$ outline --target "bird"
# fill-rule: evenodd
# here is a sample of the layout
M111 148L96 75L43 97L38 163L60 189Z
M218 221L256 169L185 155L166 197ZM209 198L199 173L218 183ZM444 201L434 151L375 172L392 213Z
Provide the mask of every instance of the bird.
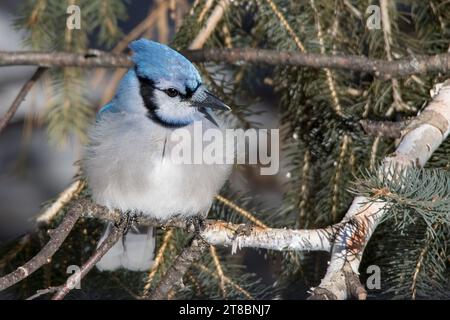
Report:
M120 81L114 96L97 114L95 122L88 131L88 143L85 148L82 162L83 170L94 202L123 213L139 213L146 217L167 220L174 217L193 218L206 216L216 195L226 182L230 174L232 165L226 163L196 164L175 163L170 156L171 152L176 144L167 138L176 130L183 129L192 133L196 124L201 124L202 130L214 129L226 130L226 124L220 120L215 110L231 110L227 105L207 89L196 67L183 55L166 45L143 38L130 43L131 59L134 63ZM146 228L131 228L102 258L96 265L100 271L112 271L122 268L133 271L145 271L150 269L153 263L155 247L155 232L151 226ZM109 223L97 246L102 243L111 231L113 225Z

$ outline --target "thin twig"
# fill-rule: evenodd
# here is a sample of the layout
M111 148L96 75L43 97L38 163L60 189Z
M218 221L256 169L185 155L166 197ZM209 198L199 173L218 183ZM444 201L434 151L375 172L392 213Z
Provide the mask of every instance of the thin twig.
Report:
M33 300L41 296L46 294L55 292L59 290L61 288L59 287L50 287L46 289L37 290L37 292L33 295L25 299L28 300Z
M2 131L13 117L21 103L25 98L27 94L33 86L46 70L46 68L42 67L38 67L37 69L30 79L23 86L10 107L5 114L0 120L0 134Z
M402 130L406 128L409 122L410 121L402 121L398 122L388 121L380 121L360 120L360 124L365 133L371 136L391 138L396 139L400 138L402 134Z
M95 265L114 245L122 237L127 226L127 222L124 218L112 231L95 251L93 255L84 263L79 272L75 273L67 279L66 283L58 289L57 293L52 297L52 300L62 300L76 285L80 281L84 278Z
M235 48L233 49L205 49L180 51L193 62L260 63L271 65L284 65L301 66L315 68L327 68L366 72L385 79L398 78L418 74L440 73L445 74L450 72L450 52L427 56L415 56L407 58L389 61L380 59L371 59L363 56L351 55L334 55L310 54L298 52L247 48ZM0 66L25 65L35 65L47 67L118 68L128 68L134 65L127 55L121 54L113 54L97 50L97 53L83 54L68 52L44 52L22 51L0 51Z
M166 299L168 294L173 287L177 284L181 282L184 275L187 271L193 262L197 261L202 255L208 246L206 242L198 236L195 236L191 241L190 246L184 248L180 255L177 257L171 266L165 274L161 280L148 297L148 299L153 300L159 300Z
M49 242L42 248L40 252L27 262L12 272L0 278L0 291L1 291L15 284L29 276L45 264L50 263L52 257L65 240L79 218L82 214L82 207L79 203L75 202L69 210L58 227L56 229L48 231L50 238Z

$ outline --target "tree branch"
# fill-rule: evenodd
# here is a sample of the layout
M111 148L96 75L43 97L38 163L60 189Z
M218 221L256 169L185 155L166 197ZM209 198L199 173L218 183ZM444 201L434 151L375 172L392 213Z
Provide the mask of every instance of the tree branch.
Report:
M59 226L53 230L48 230L50 237L49 241L39 253L35 255L32 259L12 272L0 278L0 291L1 291L17 283L30 275L40 268L43 265L51 262L51 258L60 247L74 226L76 222L82 214L82 208L76 201L71 207Z
M2 131L13 117L21 103L25 98L27 94L33 86L46 70L46 68L42 67L38 67L34 74L32 76L24 85L21 89L19 93L6 113L0 120L0 134Z
M440 73L450 73L450 53L444 53L431 56L417 56L391 61L372 59L362 56L349 55L343 56L312 54L261 49L243 48L245 49L206 49L181 51L187 58L194 62L216 62L239 63L243 62L250 63L262 63L270 65L284 65L301 66L315 68L327 68L366 72L386 79L404 77L415 74ZM23 65L36 65L44 67L78 67L89 68L95 67L108 68L130 68L133 64L126 54L113 54L96 50L85 54L80 54L68 52L52 52L0 51L0 66Z
M92 256L84 263L79 272L75 273L67 279L66 283L57 290L56 294L52 298L52 300L62 300L75 286L83 278L84 278L95 265L114 245L123 235L126 229L127 225L127 221L123 218L120 222L107 237L96 250Z
M169 269L153 291L149 294L148 299L151 300L159 300L166 299L169 292L172 288L176 284L181 282L184 275L189 268L193 262L197 261L202 255L204 251L208 248L208 244L199 236L195 236L191 241L190 246L184 248L180 255L174 261Z
M362 128L366 134L373 136L379 136L396 139L401 138L402 134L402 130L406 128L409 122L410 121L401 121L397 122L389 121L378 121L364 120L360 120L359 122Z
M336 230L331 259L327 272L318 287L313 290L312 298L324 297L336 299L345 299L349 296L354 296L363 300L366 296L360 284L358 285L354 280L357 275L363 252L366 245L380 221L389 212L385 202L379 200L358 196L354 200L343 220L340 229ZM446 80L440 87L438 92L422 113L413 120L403 132L403 137L394 154L385 158L379 169L379 173L388 179L392 179L401 169L417 166L424 166L433 153L449 135L450 131L450 80Z
M331 260L326 274L318 287L313 290L312 298L343 299L353 295L362 300L367 296L358 278L358 271L364 249L378 224L388 211L384 201L358 196L354 200L343 220L339 223L324 229L306 230L297 230L264 228L242 224L238 225L221 221L206 220L205 226L189 247L183 250L151 297L156 299L165 297L174 283L180 279L191 263L200 256L207 244L231 246L233 251L242 247L262 248L276 250L331 250ZM403 136L394 154L385 158L378 172L389 180L401 169L414 166L424 166L433 153L447 137L450 132L450 79L438 86L432 101L402 132ZM24 265L8 275L0 278L0 290L7 288L23 279L48 262L67 236L82 213L87 216L122 222L123 215L118 210L112 211L103 206L97 205L86 199L76 199L58 228L50 232L51 240L37 255ZM138 223L156 226L169 226L189 229L188 221L181 219L174 219L164 222L139 216L135 219ZM105 241L97 251L83 267L85 275L113 244ZM117 233L107 238L116 241L121 236ZM65 296L67 288L57 296Z
M289 250L310 251L330 251L331 247L330 239L333 237L333 228L338 228L339 225L322 229L307 230L270 228L244 224L235 224L218 220L206 220L200 235L205 241L212 245L219 245L232 247L233 251L244 247L261 248L279 251ZM115 222L119 221L122 215L119 211L112 211L105 207L94 203L90 200L86 199L80 199L76 201L83 209L85 217L92 217ZM192 232L189 224L186 219L176 218L165 221L146 217L141 215L135 218L136 224L158 227L175 227L184 229Z
M205 25L200 31L190 45L188 49L198 49L202 48L205 43L212 33L223 16L225 12L230 4L230 0L221 0L214 9L207 21Z

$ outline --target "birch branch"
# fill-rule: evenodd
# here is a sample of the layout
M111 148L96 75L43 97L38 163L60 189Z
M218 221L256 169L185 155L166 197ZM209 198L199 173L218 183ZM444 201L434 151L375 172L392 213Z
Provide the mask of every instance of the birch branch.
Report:
M342 228L337 231L332 252L331 260L325 276L319 285L312 293L312 298L329 299L345 299L350 296L354 296L360 299L365 299L366 295L364 290L357 277L359 267L364 249L381 219L388 214L386 203L380 200L376 201L359 195L354 200L343 220ZM379 169L380 174L392 179L401 169L417 166L424 166L433 153L449 135L450 129L450 79L440 85L439 90L422 113L413 120L403 132L403 136L394 154L385 158Z
M390 61L378 59L370 59L364 56L348 55L332 55L312 54L297 52L247 48L239 49L205 49L180 51L193 62L251 63L261 63L271 65L282 65L301 66L315 68L327 68L366 72L385 79L404 77L415 74L440 73L445 74L450 72L450 53L445 53L429 56L416 56ZM0 51L0 66L25 65L36 65L44 67L123 68L130 68L133 64L127 55L109 53L96 50L84 54L65 52L43 52L21 51Z
M279 251L291 250L306 251L331 251L331 241L335 229L340 228L340 224L323 229L302 230L294 229L269 228L245 224L235 224L218 220L206 220L205 224L200 233L201 237L210 244L231 247L233 251L246 247L267 249ZM112 211L105 207L94 203L87 199L78 199L77 202L83 209L85 217L96 218L113 222L120 221L122 213L116 210ZM137 216L135 220L137 224L142 225L158 227L175 227L184 229L193 233L193 231L189 223L184 219L173 219L166 221L150 218L143 216Z

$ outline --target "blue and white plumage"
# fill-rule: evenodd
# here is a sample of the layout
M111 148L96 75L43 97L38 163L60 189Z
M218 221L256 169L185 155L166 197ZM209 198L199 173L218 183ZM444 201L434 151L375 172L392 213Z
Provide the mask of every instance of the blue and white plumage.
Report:
M168 156L174 144L167 138L173 130L181 127L192 132L195 122L201 122L204 130L219 126L208 109L225 109L229 108L207 91L196 68L182 55L166 46L149 40L141 39L131 43L132 57L135 67L129 70L120 83L115 96L98 114L96 123L89 132L90 142L86 149L83 166L94 201L102 205L125 212L129 211L140 212L150 217L165 219L175 216L190 216L207 213L214 197L228 178L231 167L225 164L174 164ZM103 258L97 265L101 270L114 270L121 267L133 270L148 270L152 262L154 251L154 238L150 229L148 234L128 234L123 241L119 241Z

